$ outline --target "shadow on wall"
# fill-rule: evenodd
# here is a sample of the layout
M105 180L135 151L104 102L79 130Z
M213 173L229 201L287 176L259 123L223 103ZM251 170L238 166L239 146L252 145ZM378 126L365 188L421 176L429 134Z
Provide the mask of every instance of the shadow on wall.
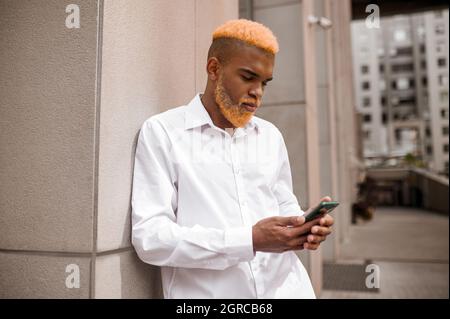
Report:
M120 268L121 282L121 298L126 299L163 299L163 291L161 281L161 272L159 267L147 264L141 261L134 250L130 252L131 258L121 258Z
M121 294L122 298L141 298L160 299L164 298L163 293L160 267L144 263L138 256L132 245L132 251L127 253L131 254L130 258L120 258L121 290ZM140 131L139 129L133 140L131 156L132 156L131 175L131 185L130 190L132 190L133 181L134 161L137 143ZM131 218L131 191L130 194L128 217L130 230L129 232L124 231L124 237L128 237L130 244L131 242L131 227L132 223ZM125 240L128 238L122 238Z

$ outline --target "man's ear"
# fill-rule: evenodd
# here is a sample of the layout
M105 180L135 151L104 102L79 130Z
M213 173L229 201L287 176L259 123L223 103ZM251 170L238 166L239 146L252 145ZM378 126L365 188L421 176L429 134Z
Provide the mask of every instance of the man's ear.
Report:
M216 57L212 57L207 61L206 70L208 75L208 79L214 82L217 81L221 67L221 65L219 61Z

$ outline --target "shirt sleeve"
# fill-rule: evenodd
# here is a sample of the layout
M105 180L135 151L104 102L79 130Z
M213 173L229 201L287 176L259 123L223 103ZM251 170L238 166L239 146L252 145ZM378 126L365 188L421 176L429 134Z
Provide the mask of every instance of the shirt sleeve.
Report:
M226 229L207 228L200 225L186 227L178 225L176 216L177 204L177 182L173 162L170 140L160 123L155 120L149 119L142 126L137 143L133 176L132 205L132 243L140 259L145 262L153 265L190 268L198 268L222 270L241 262L249 261L254 258L251 226Z
M278 154L279 161L278 172L277 177L273 186L273 192L277 199L279 206L280 212L280 216L287 216L304 215L304 212L301 208L298 202L297 198L293 192L292 177L288 154L284 139L281 133L277 128L277 132L279 135L279 156Z

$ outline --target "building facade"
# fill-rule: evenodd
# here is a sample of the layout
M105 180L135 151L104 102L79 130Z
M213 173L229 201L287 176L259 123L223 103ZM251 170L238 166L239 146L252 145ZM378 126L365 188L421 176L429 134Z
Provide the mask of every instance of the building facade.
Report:
M400 157L410 154L423 161L428 168L438 173L448 172L448 18L448 10L430 12L381 18L380 28L368 28L365 21L358 20L352 23L352 46L354 62L354 82L357 110L362 113L362 126L364 145L364 155L369 165L377 162L372 159L383 157L391 158Z

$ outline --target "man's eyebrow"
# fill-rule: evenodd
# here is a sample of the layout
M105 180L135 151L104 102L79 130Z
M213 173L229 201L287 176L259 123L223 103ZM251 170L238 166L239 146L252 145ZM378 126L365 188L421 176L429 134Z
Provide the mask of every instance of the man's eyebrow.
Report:
M257 78L260 78L260 75L248 69L244 68L239 68L239 70L247 73ZM272 80L273 78L271 77L264 81L267 82L268 82Z

